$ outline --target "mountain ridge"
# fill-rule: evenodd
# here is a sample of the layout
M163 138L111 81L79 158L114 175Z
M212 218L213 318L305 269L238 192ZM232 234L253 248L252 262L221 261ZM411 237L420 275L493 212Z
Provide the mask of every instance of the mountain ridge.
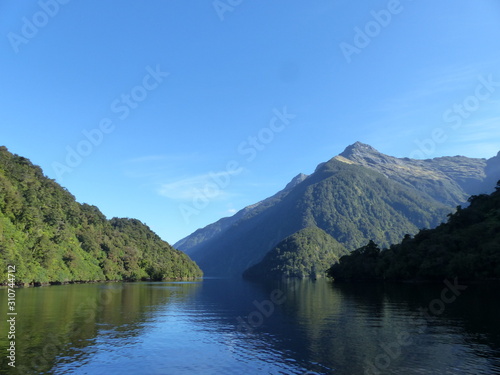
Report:
M469 196L479 193L486 193L481 184L486 178L485 171L488 159L468 158L463 156L443 157L422 160L405 158L398 158L381 153L373 147L360 142L356 142L334 158L341 161L347 161L368 167L377 171L405 185L423 190L442 203L455 206L466 201Z
M190 279L202 276L201 270L185 253L173 248L139 220L126 218L115 218L108 220L97 207L78 203L73 195L54 181L44 175L42 169L23 157L10 153L7 148L2 146L0 152L0 283L7 283L7 263L16 267L16 282L24 285L115 280L168 279Z
M356 142L328 161L318 165L315 172L289 189L284 189L271 197L240 211L227 220L232 224L190 247L187 237L174 245L194 258L209 274L236 275L258 262L280 241L305 227L313 225L325 231L351 251L372 239L387 245L400 240L406 233L415 234L419 228L437 226L457 205L465 203L470 191L476 193L485 189L487 160L462 157L447 157L424 160L392 157L381 153L371 146ZM212 224L195 232L200 240L202 233L210 232ZM374 201L378 209L369 208ZM218 265L212 260L218 259Z
M245 207L232 216L222 218L215 222L203 228L198 229L190 235L180 240L174 244L174 248L188 248L190 254L196 253L196 245L200 242L210 240L239 221L249 216L257 213L268 205L273 203L276 199L280 199L296 186L306 179L309 176L300 172L281 190L272 196L256 203Z

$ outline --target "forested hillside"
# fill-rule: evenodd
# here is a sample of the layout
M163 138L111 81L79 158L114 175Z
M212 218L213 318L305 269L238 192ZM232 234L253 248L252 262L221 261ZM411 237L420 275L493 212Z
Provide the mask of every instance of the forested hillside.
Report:
M405 233L417 233L419 228L436 226L444 220L452 208L434 200L430 196L392 181L379 173L362 166L346 163L333 159L319 166L315 172L284 195L253 215L248 215L219 234L189 250L189 253L207 275L216 276L228 275L239 276L243 271L262 260L265 254L285 238L304 228L315 226L322 229L349 250L353 250L365 244L370 238L386 245L397 242Z
M41 169L31 163L28 159L12 154L4 147L0 148L0 283L5 283L7 279L7 264L16 265L16 282L27 284L80 281L125 280L154 279L152 280L196 278L202 275L201 270L187 255L173 248L162 240L145 225L134 219L117 219L107 220L97 207L78 203L72 195L54 181L45 177Z
M445 278L452 278L457 277L464 280L483 280L500 278L500 180L495 192L489 195L483 194L471 197L467 208L458 207L454 214L450 214L447 222L434 229L422 230L413 237L409 235L405 236L402 242L383 250L372 241L367 245L356 250L340 259L340 263L333 265L329 271L329 275L337 281L354 280L432 280L441 281Z
M178 242L179 248L191 256L208 275L220 276L239 275L246 269L262 260L266 254L285 238L304 228L315 226L322 229L350 251L360 248L370 240L386 247L401 240L406 233L413 235L423 228L433 228L446 220L446 215L453 211L457 205L465 205L468 197L474 194L489 193L500 176L500 156L484 159L457 156L420 160L388 156L365 144L356 142L339 155L319 165L311 176L299 175L284 189L269 198L243 209L230 218L226 218L199 230Z
M309 227L301 230L286 238L268 252L262 261L246 270L243 275L245 278L260 279L271 278L275 279L284 278L318 278L326 276L326 272L330 265L338 261L341 256L349 253L348 250L327 233L321 229L316 227Z

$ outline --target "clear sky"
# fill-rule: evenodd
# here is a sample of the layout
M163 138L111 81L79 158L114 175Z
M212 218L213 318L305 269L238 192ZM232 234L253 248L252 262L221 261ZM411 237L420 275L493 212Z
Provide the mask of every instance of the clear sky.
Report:
M146 1L50 0L32 1L3 0L0 4L0 144L40 165L48 177L53 178L75 195L78 201L98 206L107 217L136 217L172 244L193 231L277 192L298 173L312 173L317 165L342 152L348 145L360 140L391 156L423 158L452 155L488 158L500 151L500 2L496 0L365 0L361 1L343 0L152 0Z

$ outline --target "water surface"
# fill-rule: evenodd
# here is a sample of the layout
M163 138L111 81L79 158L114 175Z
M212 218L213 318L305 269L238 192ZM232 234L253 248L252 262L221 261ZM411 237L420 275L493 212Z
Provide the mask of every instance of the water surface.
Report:
M0 358L1 374L251 374L500 374L500 304L498 300L498 285L468 285L466 290L450 290L448 285L334 284L326 280L278 282L260 284L236 280L208 279L201 282L123 283L69 285L38 288L17 289L16 304L16 370L10 368L4 355ZM0 295L2 319L0 345L1 353L7 353L7 290L1 289Z

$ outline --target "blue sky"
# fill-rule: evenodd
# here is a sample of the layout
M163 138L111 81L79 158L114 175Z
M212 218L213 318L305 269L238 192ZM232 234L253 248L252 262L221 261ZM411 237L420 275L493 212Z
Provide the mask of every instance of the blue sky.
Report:
M53 178L75 195L78 201L97 205L107 217L134 217L142 220L170 244L217 219L274 194L298 173L313 173L316 165L333 157L355 141L365 142L389 155L420 158L454 155L489 158L500 151L500 4L497 0L381 1L222 0L218 1L152 0L148 1L46 0L27 2L8 0L0 2L0 144L40 165L48 177Z

